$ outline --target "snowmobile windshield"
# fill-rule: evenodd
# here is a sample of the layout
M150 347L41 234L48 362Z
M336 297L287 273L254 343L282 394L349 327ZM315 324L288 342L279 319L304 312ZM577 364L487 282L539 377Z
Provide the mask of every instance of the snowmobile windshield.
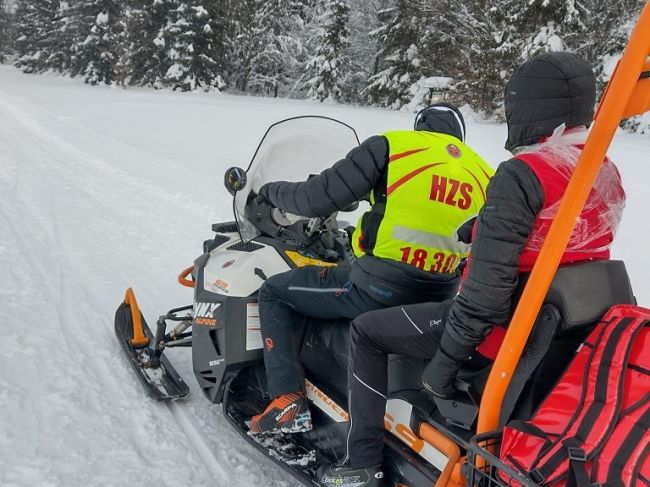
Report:
M235 193L234 202L234 212L242 241L247 242L259 236L260 232L253 223L246 218L245 207L251 192L257 193L262 185L271 182L281 181L298 182L307 180L310 175L318 174L342 158L353 148L360 144L357 135L353 128L337 120L318 116L305 116L283 120L272 125L267 131L259 145L247 170L247 182L244 189Z

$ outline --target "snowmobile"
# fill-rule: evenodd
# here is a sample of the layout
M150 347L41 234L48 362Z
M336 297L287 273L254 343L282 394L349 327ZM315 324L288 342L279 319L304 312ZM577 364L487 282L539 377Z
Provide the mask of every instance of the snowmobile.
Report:
M191 347L194 375L205 396L213 403L221 404L225 417L249 441L307 485L316 485L315 471L322 461L341 461L345 457L347 429L347 357L349 325L347 321L307 319L299 355L305 370L307 396L312 404L313 431L299 434L248 435L248 421L269 403L262 354L263 344L256 293L264 281L275 274L306 265L328 266L348 265L353 257L350 245L350 228L334 214L326 218L308 218L284 213L255 196L262 184L278 180L301 181L330 164L360 142L353 128L337 120L314 116L303 116L281 121L272 125L266 132L246 170L236 167L227 170L224 177L225 186L233 196L234 221L213 224L214 237L204 242L202 254L179 277L179 283L194 289L193 304L173 309L158 319L155 330L151 330L139 310L134 292L129 289L116 313L115 332L136 374L150 397L161 401L181 399L189 393L188 386L164 354L167 347ZM462 384L464 395L459 400L440 403L446 417L422 391L420 379L423 362L394 356L391 362L391 395L386 412L386 427L394 434L386 436L386 477L390 485L430 486L440 478L440 471L457 462L461 452L456 443L467 442L469 430L479 409L472 389L480 386L486 371L468 371ZM443 425L443 435L429 423L433 413Z
M139 310L133 291L129 289L115 316L115 332L136 374L150 396L161 401L181 399L190 391L164 354L166 347L191 347L194 376L209 402L221 404L225 417L244 438L306 485L316 485L315 470L323 461L338 462L345 456L347 407L346 392L347 323L307 319L299 353L305 371L307 396L312 404L313 431L297 434L248 435L248 420L268 404L256 292L265 280L274 274L306 265L348 265L351 257L348 233L333 215L318 219L286 214L254 196L263 183L276 180L300 181L329 164L359 142L354 129L339 121L321 117L299 117L272 124L259 145L247 170L231 168L225 172L225 185L233 195L234 221L213 225L214 237L204 242L203 253L179 277L180 283L194 289L193 305L173 309L159 318L152 332ZM536 264L528 278L520 279L520 297L498 357L492 367L462 370L456 385L458 392L454 399L432 399L422 390L421 377L424 362L394 355L389 360L389 397L385 418L384 466L387 486L543 486L513 471L497 456L503 424L514 418L528 419L557 381L590 328L615 304L636 304L623 261L594 261L558 267L562 254L620 120L650 110L650 3L645 9L602 102L590 136ZM168 332L168 323L177 324Z

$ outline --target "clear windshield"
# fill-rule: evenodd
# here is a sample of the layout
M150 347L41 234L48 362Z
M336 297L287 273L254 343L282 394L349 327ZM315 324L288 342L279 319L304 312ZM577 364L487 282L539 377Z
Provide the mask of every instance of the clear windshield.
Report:
M251 191L257 193L260 187L268 182L283 181L297 182L306 180L311 174L318 174L346 155L351 149L359 144L356 132L349 126L336 120L318 116L306 116L281 121L271 126L260 143L247 171L247 183L245 188L234 195L234 211L242 240L249 241L258 236L260 231L245 217L245 205Z

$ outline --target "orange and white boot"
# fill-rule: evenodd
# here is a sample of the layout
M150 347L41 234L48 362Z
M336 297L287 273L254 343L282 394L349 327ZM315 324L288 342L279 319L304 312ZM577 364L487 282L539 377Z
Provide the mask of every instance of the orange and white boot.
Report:
M307 399L304 393L294 393L284 394L274 399L265 410L260 414L251 418L249 433L256 434L270 432L295 433L310 431L312 428L312 421Z

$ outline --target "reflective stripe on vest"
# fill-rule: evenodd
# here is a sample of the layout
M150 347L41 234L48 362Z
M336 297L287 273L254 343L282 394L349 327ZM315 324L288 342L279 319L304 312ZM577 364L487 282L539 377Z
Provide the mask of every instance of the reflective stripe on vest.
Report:
M408 263L426 271L449 273L454 272L460 261L468 256L470 246L458 240L457 230L466 222L476 217L485 200L485 190L494 171L471 149L453 136L423 131L397 131L384 134L389 144L388 170L385 181L373 191L371 209L362 216L353 237L354 250L357 256L364 254Z

